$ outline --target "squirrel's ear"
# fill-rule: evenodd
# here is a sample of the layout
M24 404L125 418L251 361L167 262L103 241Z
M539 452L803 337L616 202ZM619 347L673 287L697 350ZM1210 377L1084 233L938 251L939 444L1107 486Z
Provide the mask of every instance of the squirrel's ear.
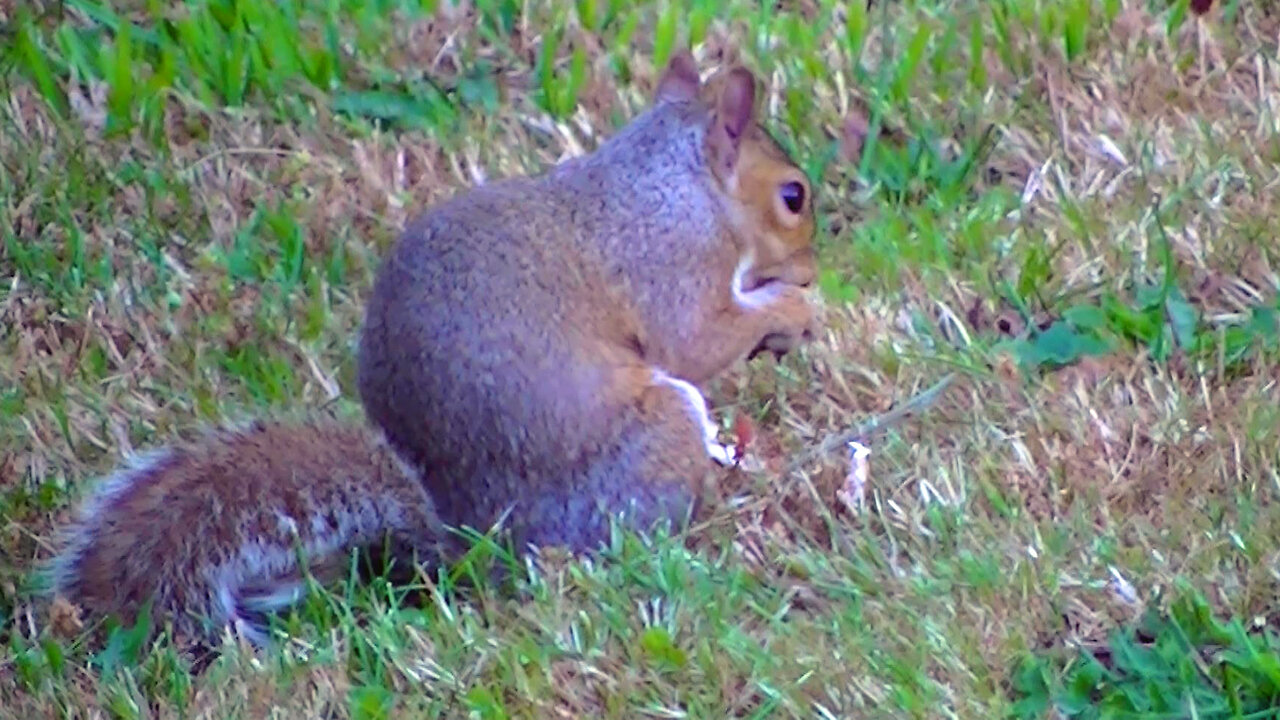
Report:
M680 50L671 57L658 83L654 99L659 102L671 100L676 101L694 100L700 91L700 78L695 60L689 50Z
M734 67L718 80L714 109L707 137L708 149L714 168L724 180L732 175L737 163L743 135L754 120L756 93L756 80L753 74L743 67Z

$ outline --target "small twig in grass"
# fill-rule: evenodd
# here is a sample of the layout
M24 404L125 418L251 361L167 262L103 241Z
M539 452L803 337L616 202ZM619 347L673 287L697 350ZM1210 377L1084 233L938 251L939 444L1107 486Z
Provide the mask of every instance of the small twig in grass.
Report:
M799 454L788 466L786 474L790 475L811 460L855 441L861 441L871 434L895 425L909 415L927 408L935 403L945 389L951 385L955 378L955 373L949 373L934 385L901 405L881 414L873 416L842 433L830 436L817 445Z

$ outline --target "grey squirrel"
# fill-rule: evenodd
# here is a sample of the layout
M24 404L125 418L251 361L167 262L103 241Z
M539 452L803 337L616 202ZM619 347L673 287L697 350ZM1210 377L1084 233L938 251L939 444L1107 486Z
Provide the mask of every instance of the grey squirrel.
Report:
M807 177L757 122L757 78L741 66L721 70L702 83L691 53L680 51L660 76L652 105L590 154L560 163L540 175L499 180L459 193L410 222L376 276L359 342L357 380L368 424L260 422L161 449L120 470L92 491L63 535L63 546L50 565L51 591L89 613L131 621L144 601L180 634L210 637L229 627L256 644L264 641L264 618L297 602L305 569L322 581L345 571L352 550L385 547L397 558L448 558L462 549L444 525L486 531L501 519L518 547L559 545L590 552L606 539L611 518L645 531L660 522L679 523L701 512L704 485L736 452L720 442L699 387L740 360L765 352L784 354L812 337L818 321L804 291L815 279L813 198Z
M607 539L609 515L627 510L642 527L696 510L700 483L712 468L707 457L728 461L696 384L707 381L762 345L784 351L813 333L816 315L800 289L814 279L812 203L807 178L756 122L757 80L743 67L730 67L702 84L690 55L677 55L659 81L654 105L589 155L571 159L540 176L503 179L454 197L408 225L377 278L368 302L358 360L357 386L368 417L412 465L426 469L423 478L445 524L487 528L504 513L518 547L528 543L586 550Z

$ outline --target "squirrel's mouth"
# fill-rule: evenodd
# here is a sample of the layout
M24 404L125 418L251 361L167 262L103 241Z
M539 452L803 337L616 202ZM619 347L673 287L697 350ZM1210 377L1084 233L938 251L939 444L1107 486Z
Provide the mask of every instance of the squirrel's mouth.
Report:
M751 292L775 283L781 283L806 288L812 285L816 278L816 272L811 264L795 262L785 262L762 268L753 268L746 273L742 280L742 287L744 292Z
M741 288L743 292L748 293L754 292L771 283L778 281L775 277L764 275L757 275L754 271L750 271L743 277Z

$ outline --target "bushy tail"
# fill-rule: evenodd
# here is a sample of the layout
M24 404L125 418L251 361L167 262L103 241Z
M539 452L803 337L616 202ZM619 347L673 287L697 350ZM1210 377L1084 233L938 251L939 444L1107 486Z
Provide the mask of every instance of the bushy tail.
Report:
M379 435L359 424L315 420L298 424L255 422L237 429L222 428L199 439L141 455L96 485L60 539L61 551L46 567L44 587L94 615L111 615L131 624L139 608L150 601L153 618L170 623L182 636L221 636L228 628L259 646L268 639L268 618L294 607L306 593L308 576L326 585L345 576L353 553L401 559L433 557L440 534L433 507L416 472L391 452Z

